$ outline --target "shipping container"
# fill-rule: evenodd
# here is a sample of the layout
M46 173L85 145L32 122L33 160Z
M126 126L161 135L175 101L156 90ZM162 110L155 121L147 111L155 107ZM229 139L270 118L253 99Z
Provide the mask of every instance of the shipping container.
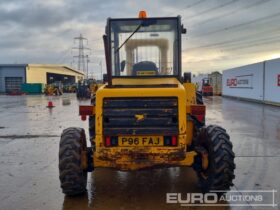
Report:
M211 72L213 73L209 74L210 83L213 89L213 95L219 95L219 97L222 93L222 74L219 72Z
M280 59L274 59L276 60L272 60L264 62L265 71L264 82L265 80L264 95L264 101L267 103L280 103Z
M21 85L21 92L28 94L40 94L44 91L43 90L44 85L40 83L31 83L33 84L27 83L25 83Z
M280 59L271 60L262 62L239 67L223 71L223 90L222 95L259 101L265 103L280 104Z
M263 100L263 62L260 63L252 64L223 71L223 95L226 96L231 96L250 99L255 100Z

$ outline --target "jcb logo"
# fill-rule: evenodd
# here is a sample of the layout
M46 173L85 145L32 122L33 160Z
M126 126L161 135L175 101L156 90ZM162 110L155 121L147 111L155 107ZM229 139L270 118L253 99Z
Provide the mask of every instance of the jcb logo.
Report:
M233 86L237 86L237 79L235 78L233 79L227 79L227 86L231 86L229 87Z

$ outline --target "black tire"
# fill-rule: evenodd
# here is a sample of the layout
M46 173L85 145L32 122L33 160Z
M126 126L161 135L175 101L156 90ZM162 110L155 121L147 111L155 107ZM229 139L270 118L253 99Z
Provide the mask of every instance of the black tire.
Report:
M93 147L95 147L95 116L89 116L89 121L88 119L89 125L89 136L92 148Z
M203 170L201 166L201 157L197 156L194 166L195 165L194 169L196 170L199 180L199 185L203 192L208 192L212 190L220 190L225 191L229 190L232 185L233 187L233 180L235 177L234 173L235 165L234 161L235 155L232 149L232 143L230 142L230 138L225 129L214 125L209 126L201 129L197 139L196 146L201 147L207 150L208 154L209 165L207 170ZM221 192L217 194L222 194Z
M61 136L59 152L59 176L62 190L64 194L69 195L77 195L86 192L87 176L87 171L82 169L81 162L81 157L82 151L87 151L85 133L84 129L80 128L69 128L64 130Z
M196 91L196 103L202 105L203 105L203 97L201 91Z
M95 147L95 116L89 116L89 121L88 119L89 125L89 134L91 145L94 149ZM94 105L95 107L95 95L93 95L91 99L91 105Z

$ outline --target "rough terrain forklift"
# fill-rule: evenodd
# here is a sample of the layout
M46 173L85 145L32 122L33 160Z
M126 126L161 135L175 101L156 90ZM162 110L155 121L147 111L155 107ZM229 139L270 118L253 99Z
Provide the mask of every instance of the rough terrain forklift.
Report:
M69 128L64 130L61 136L59 154L59 171L62 191L67 195L73 195L80 194L86 191L87 173L101 167L127 171L160 167L186 166L191 167L196 171L201 189L204 193L213 190L229 190L233 184L235 164L230 138L225 129L215 125L205 125L205 107L203 103L201 94L196 94L195 85L191 83L191 76L188 72L181 76L181 37L186 31L181 23L180 16L174 17L147 18L146 13L143 11L139 13L139 18L119 19L108 19L104 37L103 35L107 67L107 82L97 90L95 95L91 100L91 105L85 106L80 106L79 110L82 120L89 118L89 135L91 146L87 147L85 131L81 128Z

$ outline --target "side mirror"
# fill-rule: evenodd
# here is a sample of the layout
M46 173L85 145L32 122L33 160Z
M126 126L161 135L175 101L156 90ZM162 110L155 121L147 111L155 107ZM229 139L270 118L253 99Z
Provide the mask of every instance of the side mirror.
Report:
M121 62L121 72L123 72L126 64L126 61L124 60L122 61Z

